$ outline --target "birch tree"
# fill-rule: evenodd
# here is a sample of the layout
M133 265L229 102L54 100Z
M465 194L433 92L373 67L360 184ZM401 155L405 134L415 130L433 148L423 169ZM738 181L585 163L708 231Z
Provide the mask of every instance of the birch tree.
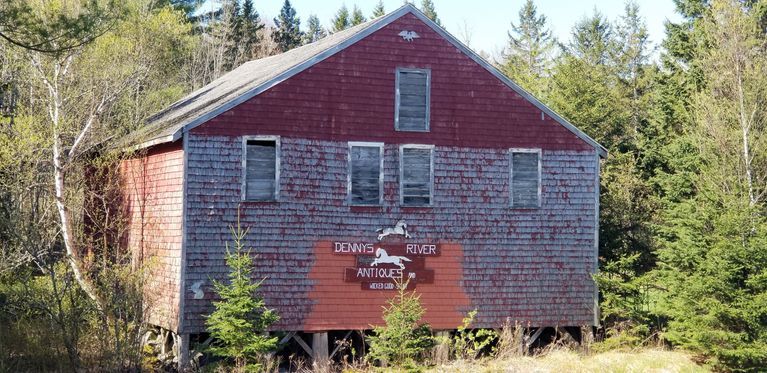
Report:
M137 1L129 4L125 11L127 19L115 23L111 30L86 45L63 49L53 40L51 47L62 52L52 53L36 50L28 50L27 55L34 72L37 85L41 90L41 100L50 130L53 193L62 242L68 262L78 283L99 308L103 308L103 302L96 287L83 267L83 250L79 233L82 213L81 192L77 187L81 185L83 155L94 145L101 142L112 134L121 132L121 126L129 126L129 123L110 123L117 102L133 89L141 89L163 60L161 51L172 50L171 45L178 42L188 28L167 26L182 24L181 15L168 8L155 9L150 2ZM58 7L44 3L36 12L42 18L55 18L56 12L76 14L82 9L75 5Z
M764 280L767 266L767 222L764 218L767 170L765 98L767 94L767 38L760 26L763 8L758 2L748 3L735 0L716 0L699 8L701 18L695 21L689 34L697 37L685 40L686 44L694 47L688 54L688 77L699 81L699 90L690 96L693 121L674 147L689 144L672 154L668 162L674 174L665 177L661 185L670 186L658 230L658 266L652 275L658 288L657 315L669 320L664 336L672 343L702 356L719 370L761 371L767 364L767 325L763 322L767 316L767 284ZM689 182L690 190L679 188Z
M739 2L729 0L713 1L711 12L702 24L709 47L700 53L700 60L707 87L694 98L705 153L713 156L710 161L718 163L720 172L717 181L724 192L741 193L747 198L749 208L753 208L762 203L767 192L767 154L760 150L767 146L767 41L759 25L758 12L745 12Z

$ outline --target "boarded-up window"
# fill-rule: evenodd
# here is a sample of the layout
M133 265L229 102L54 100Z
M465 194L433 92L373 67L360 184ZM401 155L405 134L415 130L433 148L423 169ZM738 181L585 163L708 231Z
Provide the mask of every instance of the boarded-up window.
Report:
M523 151L511 150L511 203L512 207L523 208L536 208L540 206L540 150L521 150Z
M245 173L245 188L244 199L260 201L267 200L275 200L277 196L277 186L278 144L276 140L247 140L245 148L246 155L244 167Z
M406 131L429 131L430 77L430 71L421 69L398 69L396 73L396 100L395 126L397 130Z
M356 205L376 205L381 203L382 191L382 154L383 144L373 143L349 143L349 203Z
M432 201L433 181L432 158L433 147L417 146L408 147L402 146L400 156L400 188L402 205L409 206L422 206L431 205Z

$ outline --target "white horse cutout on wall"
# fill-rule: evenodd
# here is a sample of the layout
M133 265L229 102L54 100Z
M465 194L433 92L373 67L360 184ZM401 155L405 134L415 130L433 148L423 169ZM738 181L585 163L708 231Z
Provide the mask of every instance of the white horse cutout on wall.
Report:
M411 238L407 230L407 225L404 220L399 220L394 227L390 227L378 229L376 232L379 233L378 237L378 241L381 241L384 237L395 234L396 235L402 235L406 238Z
M411 260L403 256L389 256L386 250L382 248L378 248L376 251L376 259L372 262L370 266L376 266L379 264L384 264L388 263L396 265L400 267L400 269L406 268L402 262L410 262Z

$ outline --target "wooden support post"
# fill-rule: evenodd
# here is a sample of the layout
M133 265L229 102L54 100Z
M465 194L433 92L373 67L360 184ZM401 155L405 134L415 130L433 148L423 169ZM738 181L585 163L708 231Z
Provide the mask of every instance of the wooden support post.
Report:
M270 359L274 357L285 345L287 343L296 335L296 331L290 331L282 337L282 339L278 342L276 350L268 353L267 356Z
M590 348L594 341L594 328L591 326L581 326L581 339L580 343L581 349L584 353L590 353Z
M177 343L178 369L179 372L186 372L191 369L189 348L190 338L190 334L180 334L176 339Z
M311 357L315 356L314 355L312 348L308 346L302 337L301 337L297 334L293 334L292 338L296 341L303 350Z
M320 332L318 333L313 333L312 338L312 356L314 361L314 365L321 370L328 366L329 361L328 332Z
M526 343L526 334L525 329L517 324L517 325L513 330L514 335L513 340L518 342L517 349L517 356L522 356L527 355L528 349Z
M344 345L351 335L353 331L349 330L341 340L337 341L336 340L336 345L332 352L330 354L329 358L333 358L339 351Z
M439 331L435 333L435 338L436 344L432 350L432 354L434 363L438 364L446 362L449 360L449 356L450 348L449 350L450 332L448 331Z
M541 327L537 329L535 333L532 334L525 344L526 346L524 347L528 348L537 340L545 328L546 327Z

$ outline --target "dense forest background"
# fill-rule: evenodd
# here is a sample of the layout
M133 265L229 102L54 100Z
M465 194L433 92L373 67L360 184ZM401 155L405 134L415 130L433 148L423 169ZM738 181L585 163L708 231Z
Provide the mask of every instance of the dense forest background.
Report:
M608 20L596 10L576 24L567 43L554 39L546 19L531 0L509 19L508 42L502 57L493 62L515 81L609 149L609 157L602 163L600 253L601 315L608 339L615 347L634 346L653 341L688 350L718 369L762 370L767 364L767 34L767 3L763 0L673 0L684 21L666 24L666 36L658 50L651 46L636 2L628 1L623 16ZM143 313L151 305L140 295L145 265L109 245L109 235L119 235L119 218L97 213L96 205L108 203L108 195L95 195L83 187L86 177L109 180L111 175L93 163L112 165L123 153L107 151L121 136L141 126L150 115L246 61L280 53L386 13L381 3L367 16L356 6L340 8L326 29L315 15L300 15L286 0L279 16L266 26L252 0L224 1L221 8L201 13L195 0L45 1L8 0L0 3L0 301L0 370L16 370L22 360L30 370L102 369L113 370L144 366L141 347ZM440 22L432 0L418 4L431 19Z

